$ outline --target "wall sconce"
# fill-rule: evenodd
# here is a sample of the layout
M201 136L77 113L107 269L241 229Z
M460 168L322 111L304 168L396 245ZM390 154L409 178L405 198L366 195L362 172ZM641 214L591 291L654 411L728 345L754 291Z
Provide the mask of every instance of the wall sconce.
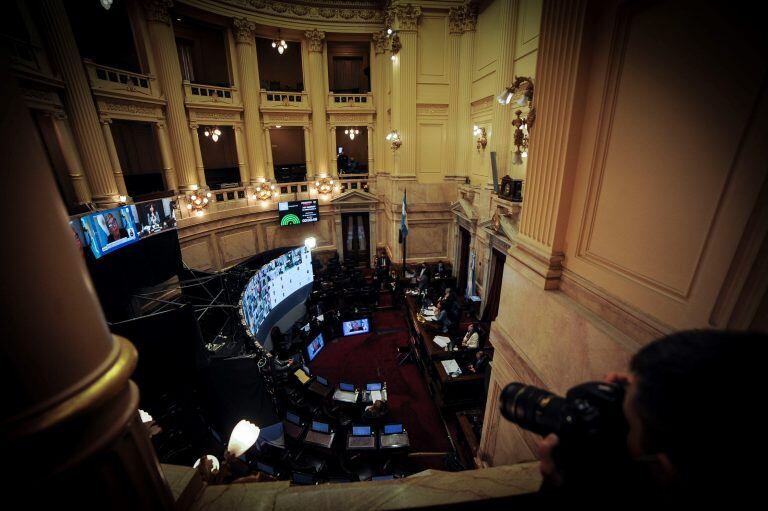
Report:
M217 127L206 127L204 131L204 136L209 137L215 142L217 142L219 138L222 134L221 130Z
M349 128L351 129L345 129L344 134L348 135L351 140L354 140L355 136L359 135L360 132L359 129L353 128Z
M252 199L257 200L265 201L270 200L273 196L277 198L279 194L275 186L266 181L263 181L254 187L254 192L251 197Z
M392 130L391 132L386 135L386 140L390 142L392 151L396 151L402 144L402 142L398 133L396 130Z
M473 135L477 138L476 145L478 152L482 149L483 151L486 147L488 142L485 128L475 125L473 128Z
M517 165L521 165L523 162L523 158L527 158L528 154L528 144L529 140L528 131L528 119L521 118L522 111L518 109L515 113L516 117L512 122L515 129L513 136L514 145L517 147L514 153L513 152L512 164Z
M335 187L338 192L339 187L337 185L334 187L334 180L328 177L323 177L315 182L315 188L318 194L323 195L331 194Z
M187 207L188 211L198 217L203 216L204 210L208 207L211 194L210 192L205 192L204 194L200 193L194 193L188 196L187 197Z
M393 61L396 60L396 56L402 48L402 44L398 34L394 33L391 37L392 37L391 47L391 51L392 55L391 58Z

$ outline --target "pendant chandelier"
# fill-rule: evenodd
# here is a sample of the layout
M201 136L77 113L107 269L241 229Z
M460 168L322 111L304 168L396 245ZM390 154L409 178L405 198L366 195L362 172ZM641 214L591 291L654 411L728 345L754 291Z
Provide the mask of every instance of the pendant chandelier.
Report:
M356 136L360 133L359 129L353 128L348 128L350 129L345 129L345 135L348 135L351 140L354 140Z
M215 142L217 142L222 134L221 130L217 127L206 127L204 131L204 136L209 137Z
M273 48L276 48L279 54L282 55L288 47L287 42L283 39L279 30L278 29L278 34L277 39L274 39L271 44Z

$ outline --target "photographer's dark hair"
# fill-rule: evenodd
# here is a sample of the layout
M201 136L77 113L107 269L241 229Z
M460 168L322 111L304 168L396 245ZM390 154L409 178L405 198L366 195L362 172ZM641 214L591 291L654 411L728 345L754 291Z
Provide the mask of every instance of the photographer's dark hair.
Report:
M631 360L631 370L636 378L636 404L645 425L643 448L648 453L666 453L678 474L682 485L701 488L705 485L716 483L723 484L729 473L735 476L740 473L739 459L747 455L751 447L743 445L744 439L757 424L757 414L763 400L765 354L768 347L768 336L756 333L696 330L675 333L645 346Z

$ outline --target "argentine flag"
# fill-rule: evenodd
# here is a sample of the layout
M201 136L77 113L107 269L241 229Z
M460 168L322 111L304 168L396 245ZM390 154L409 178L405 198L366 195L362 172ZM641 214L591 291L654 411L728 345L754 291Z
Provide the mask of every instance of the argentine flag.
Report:
M407 214L406 207L406 193L404 189L403 202L402 200L401 220L399 242L401 243L404 241L408 234Z

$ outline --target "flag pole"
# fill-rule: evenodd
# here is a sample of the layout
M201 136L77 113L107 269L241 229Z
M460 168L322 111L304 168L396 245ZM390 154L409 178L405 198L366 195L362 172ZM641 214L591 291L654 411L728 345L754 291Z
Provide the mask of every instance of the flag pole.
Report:
M406 264L407 242L407 233L404 233L403 240L403 246L402 273L402 278L405 278L406 268ZM404 188L403 208L405 211L406 205L406 191ZM407 215L407 211L402 212Z

